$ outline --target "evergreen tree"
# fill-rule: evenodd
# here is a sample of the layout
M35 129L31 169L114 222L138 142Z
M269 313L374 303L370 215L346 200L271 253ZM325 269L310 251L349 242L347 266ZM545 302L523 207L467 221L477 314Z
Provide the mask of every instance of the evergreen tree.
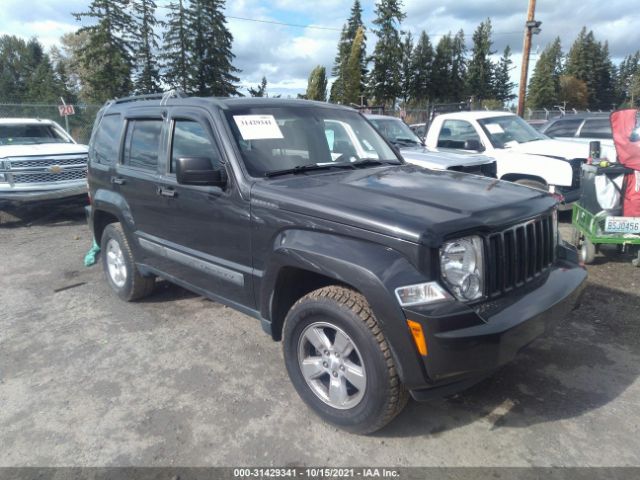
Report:
M192 93L203 96L229 96L238 94L237 88L234 84L240 79L233 74L240 71L232 65L234 55L231 50L233 38L226 25L226 18L223 12L225 0L191 0L188 10L189 30L193 36L191 44L192 54L188 90Z
M587 32L586 27L583 27L567 55L566 68L566 73L586 83L589 95L589 107L608 109L614 100L613 67L609 54L608 45L596 41L592 31Z
M173 2L168 5L168 10L166 26L163 35L163 54L161 58L164 62L165 71L163 77L165 82L173 88L178 88L183 91L187 91L189 87L190 63L189 52L190 54L190 38L188 28L187 10L185 6L185 0L177 0L177 3Z
M248 91L251 97L265 97L266 95L267 83L267 79L263 76L261 82L255 89L251 87L248 88Z
M504 51L495 70L494 75L493 93L495 98L504 104L514 99L515 97L513 90L516 84L510 81L510 72L513 62L511 59L511 49L508 45Z
M364 79L367 73L366 46L366 36L362 19L362 8L359 0L354 0L349 17L342 30L337 52L331 74L336 78L331 88L330 101L336 103L346 103L344 97L344 77L343 72L349 59L356 36L359 29L363 28L363 38L361 48L358 54L361 71L361 83L360 90L364 90Z
M615 90L617 102L621 104L629 102L631 98L632 88L635 78L640 78L640 51L636 51L635 53L624 58L619 66L616 78L616 85Z
M450 101L452 97L451 79L453 68L453 39L450 33L441 37L437 44L432 65L432 93L434 100L441 102Z
M494 98L494 66L491 60L490 56L496 52L491 49L492 45L491 34L492 29L490 19L488 18L478 26L473 35L473 44L471 60L469 61L467 75L467 92L478 100Z
M402 54L399 26L406 15L401 10L402 4L401 0L379 0L375 10L376 18L373 23L378 27L374 31L378 38L373 55L374 64L369 79L370 90L377 101L387 105L394 106L396 98L401 94L401 74L399 60Z
M451 67L451 76L450 81L451 95L450 99L457 102L464 100L466 97L464 89L468 72L466 57L467 50L465 44L465 36L463 30L459 30L452 40L452 48L451 52L452 56Z
M305 97L310 100L326 101L327 97L327 80L325 67L321 66L316 66L311 72L308 80L308 84Z
M95 24L80 28L77 33L87 33L87 41L80 52L80 62L86 69L88 76L84 79L91 91L92 101L101 102L111 98L126 96L131 92L132 86L131 75L133 63L131 37L130 33L134 22L128 11L129 0L92 0L87 12L73 14L78 21L84 18L95 20Z
M362 93L362 70L360 60L361 49L364 42L364 28L360 27L357 32L355 39L353 43L350 55L345 67L344 74L344 96L345 104L360 104L360 97Z
M155 12L157 7L154 0L133 0L132 5L139 34L136 41L134 41L135 57L137 66L134 86L136 93L141 94L155 93L160 91L160 74L156 57L158 49L158 41L161 39L155 31L159 24L155 16Z
M410 32L405 35L405 38L401 46L401 68L400 93L405 109L411 96L411 87L413 75L413 63L412 61L414 49L413 38Z
M563 74L563 68L562 61L563 55L559 36L554 41L545 48L537 61L529 83L527 101L530 107L535 108L552 108L559 103L560 76Z
M411 64L412 75L409 81L410 95L415 103L421 105L425 105L433 96L433 81L432 77L433 59L434 54L432 45L426 32L422 31L413 53Z

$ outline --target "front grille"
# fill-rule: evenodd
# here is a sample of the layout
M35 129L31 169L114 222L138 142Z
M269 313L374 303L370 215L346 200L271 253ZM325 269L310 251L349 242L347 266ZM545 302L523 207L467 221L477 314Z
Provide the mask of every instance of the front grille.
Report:
M29 184L38 183L55 182L75 180L80 180L86 178L86 170L67 170L56 174L50 173L15 173L12 175L14 184Z
M449 167L449 170L465 173L479 175L494 178L497 176L496 163L491 161L490 163L480 165L462 166L455 166Z
M548 269L553 264L555 253L555 244L553 222L553 215L547 215L489 236L488 241L487 282L487 292L490 297L494 297L530 282Z
M56 165L63 166L87 164L87 156L81 156L74 158L41 158L37 158L26 160L14 160L10 161L10 165L11 169L28 168L43 168Z

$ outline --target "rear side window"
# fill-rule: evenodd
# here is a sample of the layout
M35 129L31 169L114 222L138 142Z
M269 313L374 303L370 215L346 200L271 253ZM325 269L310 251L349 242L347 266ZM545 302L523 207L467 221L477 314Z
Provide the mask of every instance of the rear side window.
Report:
M154 171L157 169L160 145L161 132L162 128L162 120L158 119L136 119L128 122L125 140L125 148L123 160L123 164L131 167Z
M100 123L93 143L89 152L90 160L99 164L110 165L114 164L118 156L119 150L122 121L119 114L105 115Z
M585 138L609 139L613 139L611 126L610 122L608 118L604 118L602 119L594 119L586 120L580 132L579 136Z
M174 173L176 160L182 157L204 157L209 158L214 169L220 167L220 159L216 149L212 144L204 128L200 123L190 120L176 120L174 126L171 157L170 172Z
M581 119L568 119L566 120L560 120L556 122L547 129L545 130L545 134L552 137L556 136L563 137L574 137L582 121Z
M470 140L475 140L481 143L480 138L474 128L469 122L462 120L446 120L443 124L438 140L437 146L443 148L464 149L465 141Z

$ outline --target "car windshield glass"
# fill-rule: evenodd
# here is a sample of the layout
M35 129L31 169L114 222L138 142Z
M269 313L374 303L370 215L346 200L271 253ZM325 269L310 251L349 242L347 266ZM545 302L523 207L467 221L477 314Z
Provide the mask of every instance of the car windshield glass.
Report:
M226 111L226 117L249 174L255 177L272 176L275 171L279 174L286 173L318 172L336 167L368 168L390 163L401 163L393 151L380 136L358 113L341 109L310 106L297 106L271 107L262 106L258 107L235 107ZM357 162L364 159L377 161L375 162Z
M0 126L0 145L23 145L49 143L72 143L64 135L51 125L41 124L6 124Z
M484 130L492 144L496 148L507 148L514 144L520 144L539 140L548 139L545 135L537 131L518 116L510 115L481 119L478 121Z
M392 118L387 119L371 118L369 120L388 141L399 146L407 146L421 145L421 140L403 121Z

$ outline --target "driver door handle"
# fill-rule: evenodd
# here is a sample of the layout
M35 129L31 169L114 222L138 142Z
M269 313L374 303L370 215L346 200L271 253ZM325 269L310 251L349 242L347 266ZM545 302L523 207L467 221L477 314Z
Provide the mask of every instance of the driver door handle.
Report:
M157 194L163 196L170 197L172 198L176 196L177 193L174 188L162 186L158 186L157 189Z
M124 178L120 177L114 177L116 176L112 177L111 178L111 182L112 184L123 185L125 182Z

